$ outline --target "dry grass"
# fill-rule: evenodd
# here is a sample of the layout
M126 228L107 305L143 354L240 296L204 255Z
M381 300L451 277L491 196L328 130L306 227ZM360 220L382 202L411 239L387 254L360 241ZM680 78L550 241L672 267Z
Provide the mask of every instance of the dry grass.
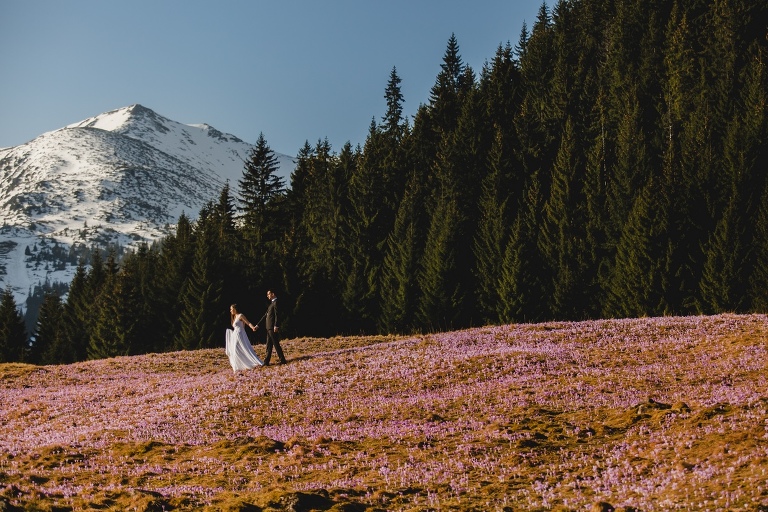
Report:
M285 340L289 365L260 368L234 376L222 349L149 355L52 367L0 364L0 510L333 510L337 511L426 510L768 510L768 317L759 314L498 326L414 337L362 337Z

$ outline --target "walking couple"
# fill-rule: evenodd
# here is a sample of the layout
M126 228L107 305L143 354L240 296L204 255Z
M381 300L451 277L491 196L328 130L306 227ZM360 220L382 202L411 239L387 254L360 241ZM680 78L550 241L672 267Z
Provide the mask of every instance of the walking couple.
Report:
M238 312L237 305L233 303L230 307L231 322L233 329L226 329L226 336L225 351L229 358L233 371L252 369L256 366L267 366L271 358L273 347L276 352L281 364L285 364L286 360L279 342L279 330L277 322L277 295L271 290L267 290L267 297L270 303L264 316L255 324L250 323L244 315ZM256 354L245 331L246 324L254 331L258 330L260 321L265 319L266 337L266 354L263 362Z

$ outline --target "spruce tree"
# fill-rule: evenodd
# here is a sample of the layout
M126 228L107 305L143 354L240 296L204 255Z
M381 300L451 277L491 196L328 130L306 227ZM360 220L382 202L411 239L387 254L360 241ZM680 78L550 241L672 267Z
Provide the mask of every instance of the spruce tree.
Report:
M180 329L179 320L183 306L183 297L191 272L195 249L195 237L192 224L186 214L182 213L177 222L175 233L170 235L163 240L159 257L156 285L156 297L159 303L158 307L160 316L157 337L160 344L158 350L162 351L171 350L174 346L173 342Z
M504 250L504 258L498 282L499 298L497 313L501 322L534 322L546 319L547 301L543 282L546 278L542 257L537 240L541 227L541 211L543 202L537 173L533 173L526 191L526 199L511 227L509 239Z
M210 222L214 225L215 237L215 243L223 287L222 291L223 297L228 297L231 303L240 303L252 295L255 290L260 288L262 274L268 270L265 266L272 261L266 255L266 241L264 240L258 245L250 245L241 234L245 229L239 231L236 226L236 214L235 201L230 192L229 184L227 182L220 192L218 201L212 209Z
M457 238L456 230L459 223L460 214L457 200L448 189L438 197L427 234L425 247L418 270L417 278L421 294L417 308L417 318L421 326L430 331L449 330L455 327L455 323L460 314L463 301L462 292L457 276L456 262Z
M498 130L491 153L490 172L483 181L479 203L480 217L474 241L475 277L476 298L481 316L485 323L495 323L498 319L497 309L500 299L499 281L504 259L504 248L508 240L509 198L509 188L507 184L507 177L510 173L509 149L505 151L502 132Z
M89 309L91 303L87 294L88 284L88 276L84 259L79 262L74 276L70 284L66 301L63 306L61 325L62 337L62 342L57 354L58 363L67 364L87 359L87 349L89 337L88 328Z
M578 145L573 123L569 117L564 126L560 147L552 169L550 194L544 205L541 236L539 240L539 248L545 258L545 262L551 282L546 283L547 289L551 290L551 300L549 309L553 318L575 319L585 316L584 306L587 298L584 294L588 283L587 275L588 249L585 245L586 235L584 231L587 219L582 188L583 168L576 150Z
M125 257L123 267L108 274L102 291L94 305L96 319L91 330L88 351L88 359L100 359L144 353L154 348L153 333L144 329L155 323L148 311L152 306L148 304L142 290L141 260L137 257ZM114 257L109 255L108 262ZM107 268L112 266L108 263Z
M179 319L180 325L179 330L174 340L174 348L178 350L188 350L212 347L222 345L223 331L228 322L224 321L227 306L222 296L223 282L217 248L217 223L212 213L213 205L209 204L201 212L195 231L195 249L191 273L181 295L182 308Z
M400 85L402 81L398 75L395 67L392 68L385 92L385 98L387 106L387 110L382 120L382 130L392 141L395 146L399 145L405 134L405 123L403 117L403 105L404 99Z
M296 315L301 318L306 325L314 325L322 335L335 334L339 328L338 321L342 316L341 303L341 293L344 288L339 272L342 255L342 236L340 187L341 183L335 173L339 170L328 139L318 142L309 163L309 173L305 180L305 195L306 201L303 206L303 213L298 230L299 244L297 248L297 260L300 288L296 297Z
M133 316L138 320L133 328L133 338L131 342L131 353L140 354L162 351L167 346L167 342L163 337L163 329L162 294L157 284L160 280L158 272L160 257L156 249L151 247L147 243L141 242L136 251L124 259L120 277L125 281L123 285L124 295L129 291L133 295L121 297L124 301L130 298L129 306L133 313L129 313L128 320Z
M749 244L747 271L748 275L748 295L751 309L762 312L768 312L768 179L763 171L768 167L768 145L764 144L768 136L768 50L759 48L755 43L750 49L749 54L751 58L742 71L742 88L738 107L735 111L724 151L726 166L731 176L737 176L736 171L741 170L743 187L746 199L742 208L742 217L750 223L753 218L752 235Z
M670 252L670 240L668 234L667 206L663 199L662 187L658 179L651 178L638 196L622 233L617 249L615 262L603 314L608 317L631 317L661 315L670 312L665 293L669 285L663 281L671 277L669 264Z
M23 362L27 360L27 342L26 331L23 316L17 306L11 289L8 285L5 289L0 300L0 362Z
M748 291L749 304L752 311L762 313L768 313L768 182L766 182L759 200L759 205L753 228L753 233L750 246L752 250L749 270Z
M416 277L418 268L419 256L422 250L421 236L423 219L422 207L424 200L425 192L423 185L414 172L406 187L403 198L399 207L392 232L387 240L382 267L380 289L381 313L378 318L378 330L382 333L406 333L415 325L415 310L418 299L418 283Z
M740 197L735 190L731 202L718 223L705 248L704 252L705 258L698 296L696 301L699 312L703 314L711 314L742 311L746 300L745 265L745 255L743 225L738 213Z
M450 133L455 128L461 109L461 102L463 93L474 84L466 84L465 65L460 55L458 41L453 33L448 42L441 66L441 70L438 74L435 83L430 92L430 116L434 124L435 131L439 134Z
M279 169L278 159L261 133L243 170L243 178L239 181L240 209L242 216L242 230L244 243L233 237L221 246L225 253L231 251L232 255L222 254L221 258L225 261L232 261L231 266L240 269L240 275L233 275L225 277L223 292L234 302L241 302L258 290L277 280L281 272L277 259L282 232L279 206L285 194L285 181L276 173ZM228 223L227 216L220 206L220 222ZM234 254L239 254L239 258L234 258Z
M62 329L63 305L59 296L54 290L46 292L39 312L34 334L34 340L31 347L30 359L33 363L48 365L62 363L67 356L64 344L64 335Z
M88 354L88 359L104 359L128 355L129 347L126 334L121 325L120 316L122 312L120 308L122 290L119 278L115 277L108 280L104 291L94 305L96 315L90 336Z

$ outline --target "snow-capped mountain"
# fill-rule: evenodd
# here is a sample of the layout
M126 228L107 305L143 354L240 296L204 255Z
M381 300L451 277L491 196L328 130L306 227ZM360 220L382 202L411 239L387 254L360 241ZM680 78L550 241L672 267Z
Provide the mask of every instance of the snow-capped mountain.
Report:
M0 230L0 287L12 287L18 304L23 305L30 288L47 281L69 283L76 267L67 257L78 244L107 246L111 242L130 248L141 241L154 241L172 232L182 212L194 220L206 201L216 201L227 180L234 196L252 145L232 135L223 133L208 125L186 125L166 118L138 104L105 113L42 135L25 144L0 150L0 216L3 220ZM276 153L279 165L278 173L288 185L296 162L293 157Z

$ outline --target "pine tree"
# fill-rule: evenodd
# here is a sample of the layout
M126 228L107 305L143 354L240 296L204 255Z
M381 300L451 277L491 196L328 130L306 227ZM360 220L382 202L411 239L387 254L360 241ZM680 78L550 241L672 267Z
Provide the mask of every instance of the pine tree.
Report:
M195 250L195 236L192 224L186 214L182 213L179 218L176 227L176 232L163 240L158 265L156 298L159 303L158 307L160 316L157 337L161 346L157 349L161 351L169 350L174 347L173 342L180 329L179 320L183 306L182 298L188 285L188 279L191 274Z
M415 278L418 268L419 256L423 250L421 240L423 211L421 210L426 192L415 172L408 183L396 217L392 232L387 240L382 267L380 289L381 313L378 319L378 332L389 333L406 333L414 326L415 320L414 313L418 298L418 284Z
M261 133L256 143L251 151L239 184L240 198L244 232L250 243L256 246L272 243L279 237L279 226L273 214L274 201L285 193L285 185L283 180L277 173L279 167L277 157L267 143L265 137Z
M281 264L283 297L288 299L294 307L287 309L284 301L280 313L289 319L296 314L297 307L301 305L300 295L305 289L302 264L307 239L307 235L302 224L305 213L305 206L311 199L307 191L311 181L312 165L312 159L314 155L314 149L306 140L304 145L299 151L297 157L297 163L291 175L291 186L286 192L283 218L283 231L279 248L276 254ZM297 325L292 332L299 334L303 332L301 326Z
M332 153L330 144L327 139L317 143L314 153L309 162L309 172L305 179L303 214L298 227L297 270L300 284L295 303L295 314L307 325L313 325L324 335L334 334L339 330L338 320L343 316L340 304L342 291L344 287L339 271L341 266L342 256L341 191L342 184L336 173L339 169Z
M482 193L479 200L480 217L474 241L475 271L475 286L479 312L485 323L495 323L498 319L497 309L500 300L499 279L503 265L505 247L508 239L509 197L510 193L506 178L510 173L511 165L508 152L503 146L503 135L498 129L491 155L491 171L482 182Z
M460 313L463 300L459 283L457 279L456 232L460 215L457 202L449 190L438 197L427 234L425 247L417 274L417 278L421 294L417 308L417 318L421 326L429 330L449 330L455 327L455 323Z
M34 340L31 347L30 360L35 363L48 365L61 363L66 356L63 340L64 337L61 328L63 313L63 305L57 292L50 290L45 295L39 313L34 335Z
M391 140L394 146L399 145L405 134L406 126L402 115L404 98L401 89L400 85L402 81L398 75L395 67L393 66L385 92L385 97L387 106L387 110L382 121L382 127L383 131Z
M143 353L154 349L155 344L154 339L155 333L148 329L157 324L150 310L154 313L153 300L149 295L151 291L149 283L142 281L154 281L147 270L155 266L154 260L150 257L148 247L144 243L139 253L125 258L121 269L116 264L114 250L110 250L106 265L107 275L102 291L94 302L95 320L91 329L88 350L88 359L101 359Z
M742 311L746 298L744 237L741 219L738 214L740 198L739 194L735 191L731 202L718 223L704 251L705 257L702 276L699 286L699 293L696 301L699 312L703 314Z
M163 337L163 328L162 295L158 286L159 278L158 272L160 257L157 251L146 243L140 243L136 251L124 259L121 274L124 283L122 300L133 300L128 304L133 310L132 316L138 320L133 329L133 338L130 343L132 354L141 354L162 351L167 345L167 341Z
M88 350L88 359L105 359L132 354L132 343L134 339L134 329L139 320L136 315L138 309L134 306L135 296L132 290L126 289L126 281L120 273L107 279L103 293L99 297L94 307L96 314L95 321L91 332Z
M462 94L474 84L466 84L465 66L459 52L459 46L456 37L452 33L447 45L440 71L430 92L430 116L434 124L435 131L439 134L450 133L455 127L461 108Z
M220 192L218 202L212 207L210 222L213 227L215 240L216 256L222 281L222 295L229 299L231 303L240 303L253 296L254 291L260 288L263 273L268 271L267 265L272 262L266 255L267 240L261 240L258 245L252 245L243 239L242 232L247 232L247 227L243 226L240 231L236 226L236 214L235 201L230 192L229 184L227 182Z
M96 313L93 306L102 292L108 277L101 251L98 247L94 247L91 252L91 267L88 272L87 281L87 288L84 293L85 297L85 302L87 305L85 323L89 337L96 320Z
M753 235L751 241L752 254L750 271L748 282L748 294L751 310L755 312L768 313L768 181L763 188L759 201L758 211L755 219Z
M604 315L610 317L630 317L662 315L670 312L665 293L669 286L663 281L669 277L670 240L668 236L667 207L663 202L664 195L658 179L651 178L648 183L638 195L617 247L616 259L605 304Z
M590 248L586 245L588 216L584 191L584 166L579 148L583 145L575 132L574 125L569 117L564 126L560 147L552 169L550 195L544 206L540 249L551 272L552 284L547 286L552 290L551 309L554 318L576 319L589 316L593 313L587 309L589 298L587 294L591 281L590 274Z
M217 240L217 225L211 212L213 205L209 204L201 213L195 231L195 250L191 273L181 296L182 308L179 319L180 327L174 341L174 347L178 350L187 350L213 347L221 344L222 330L227 325L223 320L227 309L222 297L223 282L216 244Z
M11 287L6 287L0 299L0 362L23 362L27 360L27 344L26 331L23 317L16 304Z
M78 265L75 275L70 283L66 301L63 306L61 325L62 334L60 347L57 347L56 356L58 363L67 364L87 359L87 349L89 337L88 328L89 309L91 303L87 294L88 284L88 278L85 261L81 260Z
M404 99L400 87L402 81L393 67L385 92L387 107L380 129L381 135L377 140L383 146L376 150L381 156L381 163L382 167L380 180L381 210L377 224L377 238L380 245L388 234L394 221L395 213L401 200L408 175L407 170L407 163L404 148L405 137L409 135L409 125L402 115Z
M391 175L396 170L386 167L394 162L394 158L388 162L394 142L372 120L360 160L349 180L348 196L349 200L349 214L343 218L343 228L345 235L345 243L343 248L347 261L345 290L343 297L343 304L351 318L356 318L363 323L358 325L358 329L370 330L378 316L376 305L379 293L378 289L383 246L391 228L391 220L395 206L389 203L394 202L394 194L387 188L392 185Z
M537 239L541 224L540 216L543 202L537 172L531 177L526 193L526 200L511 227L510 236L504 251L504 258L498 282L499 298L497 313L501 322L529 322L540 321L546 318L547 300L542 281L546 278L543 265L543 259L538 246Z
M515 119L516 138L520 141L517 158L521 162L527 177L541 169L549 169L553 157L556 127L550 125L556 122L559 126L560 119L555 120L548 117L553 64L554 60L552 23L549 11L545 3L542 3L531 33L524 43L525 53L519 64L523 92L519 114ZM549 186L544 176L539 176L542 194L547 195ZM526 35L521 33L521 38Z

